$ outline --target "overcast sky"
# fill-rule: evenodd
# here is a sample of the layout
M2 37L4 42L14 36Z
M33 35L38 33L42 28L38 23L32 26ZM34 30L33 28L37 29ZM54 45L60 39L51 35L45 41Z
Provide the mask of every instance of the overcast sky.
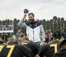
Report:
M0 0L0 20L7 19L8 19L8 18L13 20L15 18L21 19L23 16L23 11L25 8L29 9L29 12L33 12L35 14L35 18L40 19L47 19L45 20L51 19L54 17L52 16L64 17L66 21L66 0Z

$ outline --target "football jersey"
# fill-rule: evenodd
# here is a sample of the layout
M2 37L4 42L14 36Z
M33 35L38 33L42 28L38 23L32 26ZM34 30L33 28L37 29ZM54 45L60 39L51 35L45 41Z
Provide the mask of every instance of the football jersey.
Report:
M32 57L30 50L25 47L24 47L21 45L0 45L0 57ZM28 54L29 51L30 54Z
M54 44L48 44L40 46L40 48L39 53L40 57L43 57L45 55L47 57L52 57L54 53L55 53L59 50L60 46L59 48L60 44L56 43Z
M21 44L25 47L28 47L32 52L34 57L37 53L38 55L39 49L39 45L35 44L37 43L31 42L27 42L29 43L23 43Z

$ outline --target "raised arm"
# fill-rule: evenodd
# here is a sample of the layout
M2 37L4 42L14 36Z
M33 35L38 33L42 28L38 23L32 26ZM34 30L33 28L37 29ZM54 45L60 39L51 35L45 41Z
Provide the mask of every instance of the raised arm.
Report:
M19 27L22 28L26 27L25 19L27 15L28 14L24 14L24 16L20 22L18 24Z

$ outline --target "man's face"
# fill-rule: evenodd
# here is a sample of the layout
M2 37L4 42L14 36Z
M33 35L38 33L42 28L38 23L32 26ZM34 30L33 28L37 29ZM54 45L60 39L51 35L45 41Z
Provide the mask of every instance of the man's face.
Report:
M28 16L30 21L33 22L34 20L34 16L31 14Z

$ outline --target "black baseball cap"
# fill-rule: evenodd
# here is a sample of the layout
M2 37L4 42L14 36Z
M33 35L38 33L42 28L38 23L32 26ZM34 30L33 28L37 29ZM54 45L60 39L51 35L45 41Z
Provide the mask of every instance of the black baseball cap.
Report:
M24 13L29 13L29 10L28 9L24 9Z

